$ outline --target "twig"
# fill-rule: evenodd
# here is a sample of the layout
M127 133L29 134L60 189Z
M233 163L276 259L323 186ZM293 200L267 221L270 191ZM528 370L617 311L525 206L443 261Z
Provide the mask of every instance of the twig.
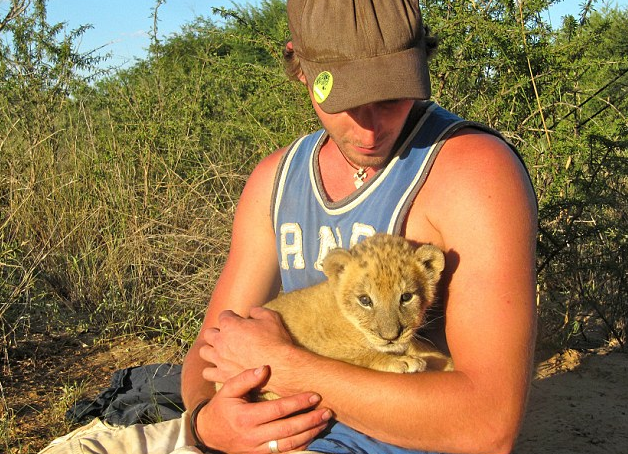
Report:
M17 17L27 9L30 4L30 0L14 0L11 5L10 9L0 23L0 32L8 25L8 23Z
M564 116L556 121L551 127L550 129L554 129L559 123L573 114L579 109L589 102L611 85L618 81L623 76L628 73L628 67L620 72L621 73L608 82L599 89L585 100L575 107L568 113Z
M523 1L518 2L519 6L520 18L522 34L523 42L524 49L534 91L539 111L542 121L548 145L551 150L551 141L548 128L547 127L538 91L534 74L528 54L527 44L524 21L523 14Z

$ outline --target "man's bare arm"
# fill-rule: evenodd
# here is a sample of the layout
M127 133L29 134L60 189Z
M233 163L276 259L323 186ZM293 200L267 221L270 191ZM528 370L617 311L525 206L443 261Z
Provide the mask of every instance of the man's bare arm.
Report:
M214 383L203 379L203 371L211 365L200 356L206 345L204 333L217 327L220 312L228 310L246 317L252 308L263 304L278 293L280 285L273 230L270 215L270 201L276 168L283 150L279 150L261 162L248 180L237 208L233 229L232 242L227 262L213 293L198 337L185 358L182 380L182 392L186 409L191 410L204 400L211 397L211 401L198 413L197 430L203 442L209 446L228 452L267 452L269 440L280 440L280 447L283 451L304 448L326 425L331 415L327 408L316 408L321 396L312 392L299 392L277 401L261 403L248 403L248 393L252 388L262 386L269 374L269 369L261 364L226 379L223 388L216 394Z

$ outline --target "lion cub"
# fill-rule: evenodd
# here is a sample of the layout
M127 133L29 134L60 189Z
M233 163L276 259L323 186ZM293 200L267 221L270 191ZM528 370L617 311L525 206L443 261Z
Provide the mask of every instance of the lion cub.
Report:
M444 253L433 245L424 245L416 248L402 237L377 233L348 250L338 249L331 250L323 261L323 271L328 280L314 286L283 294L264 306L278 312L295 343L318 354L376 370L402 373L417 372L429 369L452 370L451 359L413 337L415 332L423 323L426 310L433 302L437 285L445 264Z

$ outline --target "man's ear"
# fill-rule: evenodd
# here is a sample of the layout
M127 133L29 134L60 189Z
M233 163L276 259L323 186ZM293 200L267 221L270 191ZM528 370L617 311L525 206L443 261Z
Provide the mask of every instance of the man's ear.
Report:
M337 248L330 251L325 257L322 265L324 274L331 280L337 278L344 270L346 266L352 258L350 252L341 248Z
M307 81L305 76L302 70L301 70L297 76L300 82L307 86ZM292 54L294 51L293 44L291 40L286 43L286 52Z

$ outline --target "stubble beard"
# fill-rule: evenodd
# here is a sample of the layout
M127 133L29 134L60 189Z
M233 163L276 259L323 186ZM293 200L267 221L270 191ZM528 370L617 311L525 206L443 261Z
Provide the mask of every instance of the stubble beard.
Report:
M384 167L390 160L394 151L390 148L385 155L365 155L354 152L351 145L343 144L338 144L339 151L343 154L346 159L356 167L365 168L370 168L379 169Z

